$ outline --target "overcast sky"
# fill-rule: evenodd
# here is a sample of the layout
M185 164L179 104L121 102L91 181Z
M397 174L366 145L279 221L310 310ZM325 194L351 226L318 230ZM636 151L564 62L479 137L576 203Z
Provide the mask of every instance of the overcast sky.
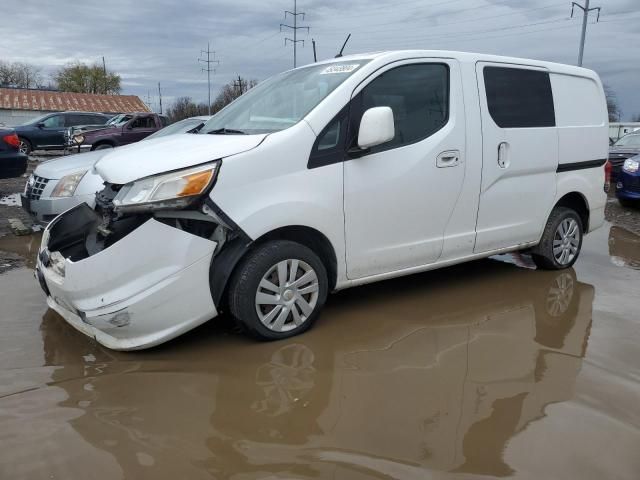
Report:
M41 67L47 76L61 66L72 61L99 62L104 54L108 68L122 75L123 93L139 95L145 102L149 92L153 108L157 110L157 81L162 82L164 108L177 96L190 96L198 102L207 98L206 77L196 59L209 40L220 62L212 81L212 99L220 86L238 75L261 80L293 66L292 44L284 45L284 39L291 31L279 32L279 23L292 23L291 17L284 19L284 10L293 10L293 0L252 1L184 0L85 0L81 2L62 0L3 0L3 11L7 14L0 31L0 59L8 61L26 61ZM299 24L311 27L309 33L299 30L299 38L306 42L298 47L298 65L313 62L312 38L316 40L319 60L336 55L348 32L353 35L344 53L407 48L449 49L525 57L574 64L577 60L582 11L576 10L574 19L570 18L571 0L407 0L387 1L359 0L298 0L298 10L306 13L304 20L299 16ZM617 94L625 120L640 111L640 0L591 0L591 7L602 6L600 22L595 24L596 12L592 12L588 27L584 66L595 69Z

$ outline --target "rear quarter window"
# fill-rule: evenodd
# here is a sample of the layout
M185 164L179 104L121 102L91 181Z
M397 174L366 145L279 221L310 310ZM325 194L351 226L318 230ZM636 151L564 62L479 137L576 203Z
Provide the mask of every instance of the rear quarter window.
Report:
M553 95L549 75L546 71L534 70L522 68L485 66L483 72L488 110L495 123L502 128L519 128L552 127L556 125Z

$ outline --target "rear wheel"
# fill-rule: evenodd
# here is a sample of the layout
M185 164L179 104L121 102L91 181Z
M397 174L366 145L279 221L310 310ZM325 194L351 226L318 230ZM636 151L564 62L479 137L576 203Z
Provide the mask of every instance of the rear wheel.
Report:
M261 245L251 252L234 273L229 290L229 307L232 314L251 335L264 340L274 340L286 338L302 333L312 326L326 300L328 289L328 281L325 267L317 255L307 247L291 241L277 240Z
M540 269L557 270L571 267L577 259L581 250L583 234L582 222L578 214L572 209L565 207L556 207L551 213L544 230L541 241L532 251L532 259Z
M25 138L21 137L19 137L19 151L22 153L29 155L33 150L31 142Z

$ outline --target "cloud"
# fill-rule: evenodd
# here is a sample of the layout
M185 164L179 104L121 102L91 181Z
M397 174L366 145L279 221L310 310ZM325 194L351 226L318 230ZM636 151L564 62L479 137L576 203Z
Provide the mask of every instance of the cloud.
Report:
M243 0L225 2L218 0L109 0L97 0L44 2L40 0L3 0L4 11L12 11L12 21L3 23L0 59L32 62L50 74L62 65L78 60L100 64L104 55L108 67L122 75L124 91L144 97L157 91L157 82L161 82L165 98L187 95L198 101L206 99L206 78L197 59L209 40L221 63L212 78L214 92L238 75L260 80L292 66L292 46L283 44L290 31L279 32L279 24L292 22L290 15L285 21L284 11L293 9L293 1L262 2ZM566 63L576 63L581 18L569 19L570 3L557 0L430 0L372 1L298 0L299 9L307 14L300 24L311 26L310 32L298 31L305 43L298 48L299 65L313 60L311 38L316 40L319 59L335 56L348 32L352 34L346 53L401 48L430 48L463 50L542 59ZM639 52L634 47L640 40L640 18L637 0L610 0L592 3L603 7L599 24L589 24L585 53L585 66L596 69L617 93L627 118L640 111L637 81L640 76Z

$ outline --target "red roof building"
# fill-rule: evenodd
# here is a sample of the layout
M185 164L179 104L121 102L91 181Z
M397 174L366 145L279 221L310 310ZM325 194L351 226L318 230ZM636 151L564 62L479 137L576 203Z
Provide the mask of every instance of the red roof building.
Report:
M9 125L18 124L44 113L60 111L82 111L108 113L122 113L145 112L150 111L148 107L139 97L132 95L112 95L90 94L30 89L0 88L0 122Z

